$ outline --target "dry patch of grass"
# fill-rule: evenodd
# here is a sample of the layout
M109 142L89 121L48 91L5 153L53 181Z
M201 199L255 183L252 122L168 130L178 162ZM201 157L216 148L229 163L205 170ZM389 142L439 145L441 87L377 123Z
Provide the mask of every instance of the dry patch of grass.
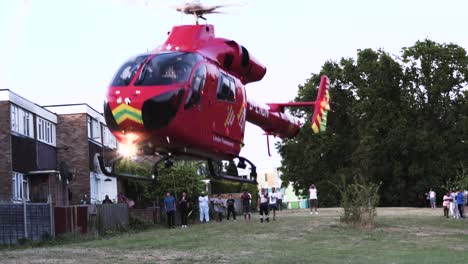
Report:
M88 263L92 264L96 263L146 263L150 262L165 263L173 263L174 260L186 258L190 256L189 252L165 250L131 250L96 249L84 248L53 247L51 248L29 249L20 251L2 252L5 254L1 254L1 263L7 264L32 263L51 263L74 264L78 263L83 264Z

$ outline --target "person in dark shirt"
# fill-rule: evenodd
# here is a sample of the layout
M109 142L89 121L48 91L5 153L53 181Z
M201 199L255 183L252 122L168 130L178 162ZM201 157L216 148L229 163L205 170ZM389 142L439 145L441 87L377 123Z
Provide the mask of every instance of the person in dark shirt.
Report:
M169 193L171 192L167 192L164 201L165 210L167 215L168 223L169 228L175 228L175 215L176 205L175 198Z
M248 218L249 223L251 219L251 195L246 191L245 190L243 194L241 197L242 205L243 209L244 219L246 222Z
M233 220L236 220L236 216L234 204L235 204L235 200L233 199L232 194L229 194L229 198L226 203L227 203L227 207L228 211L227 216L227 220L231 219L230 218L231 212L233 216Z
M181 199L179 202L179 206L181 218L181 228L187 228L187 214L189 210L190 205L187 198L186 192L183 192L182 195Z
M261 193L258 199L258 204L260 217L260 221L263 223L265 217L266 222L269 222L269 201L270 197L268 194L267 190L265 188L261 188Z
M456 199L456 200L458 207L460 218L465 218L464 211L463 194L463 189L462 191L461 187L457 194Z
M113 203L111 199L110 199L108 195L105 195L105 199L103 200L102 204L112 204Z

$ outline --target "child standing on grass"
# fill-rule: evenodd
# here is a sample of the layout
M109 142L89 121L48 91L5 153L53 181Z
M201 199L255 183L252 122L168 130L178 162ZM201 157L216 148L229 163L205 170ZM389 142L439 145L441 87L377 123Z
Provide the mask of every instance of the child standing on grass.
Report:
M444 216L447 218L449 218L449 212L450 204L452 200L451 195L450 197L450 192L447 192L443 197L443 204Z

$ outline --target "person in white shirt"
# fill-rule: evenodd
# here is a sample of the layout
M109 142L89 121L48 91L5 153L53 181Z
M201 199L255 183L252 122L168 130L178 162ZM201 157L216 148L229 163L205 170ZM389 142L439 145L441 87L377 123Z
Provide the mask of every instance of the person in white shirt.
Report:
M459 218L459 213L457 209L457 204L456 197L457 195L455 191L453 189L450 194L451 199L450 206L450 213L452 214L453 218Z
M310 214L313 214L313 210L315 209L315 214L318 214L317 209L318 194L317 189L314 184L311 184L310 188L309 186L309 192L310 210Z
M431 189L430 188L429 194L430 204L431 208L436 208L436 193Z
M259 211L260 217L260 221L263 223L265 217L266 222L269 222L269 218L268 214L269 208L269 198L268 193L264 190L266 189L262 188L258 200Z
M200 218L200 222L203 223L204 219L207 223L210 221L209 216L209 200L208 195L207 197L203 191L199 197L199 204Z
M216 214L216 216L215 220L218 222L222 222L223 216L225 209L225 207L223 199L222 199L220 194L219 194L212 199L212 201L214 205L214 210Z
M272 192L273 193L269 194L269 208L273 213L273 221L275 221L276 210L278 209L277 204L278 197L278 193L276 191L275 187L272 188Z

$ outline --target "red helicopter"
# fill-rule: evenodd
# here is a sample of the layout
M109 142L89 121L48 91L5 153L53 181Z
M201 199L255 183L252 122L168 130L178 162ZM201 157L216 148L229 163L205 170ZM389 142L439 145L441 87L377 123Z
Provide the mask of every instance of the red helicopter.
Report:
M296 107L305 106L313 108L312 129L315 134L325 130L330 97L328 93L329 79L322 75L316 102L274 103L261 105L247 99L245 85L252 82L260 81L266 73L266 67L254 58L245 47L232 40L215 37L213 24L200 25L197 20L204 19L205 14L218 13L217 9L224 6L207 6L194 1L178 7L177 11L195 16L195 25L174 26L164 43L153 51L129 59L118 71L107 91L104 112L106 123L121 145L122 154L155 155L161 158L153 165L153 179L157 173L157 164L162 161L171 166L173 158L184 159L208 160L209 170L212 176L230 180L251 182L256 183L256 168L254 164L239 154L244 143L245 122L250 122L262 128L267 135L273 135L285 139L293 138L297 135L301 126L300 121L285 112L285 107ZM224 174L215 168L214 163L238 158L238 168L246 168L246 162L250 164L251 173L248 179ZM103 159L99 157L99 164L104 174L117 175L104 167Z

